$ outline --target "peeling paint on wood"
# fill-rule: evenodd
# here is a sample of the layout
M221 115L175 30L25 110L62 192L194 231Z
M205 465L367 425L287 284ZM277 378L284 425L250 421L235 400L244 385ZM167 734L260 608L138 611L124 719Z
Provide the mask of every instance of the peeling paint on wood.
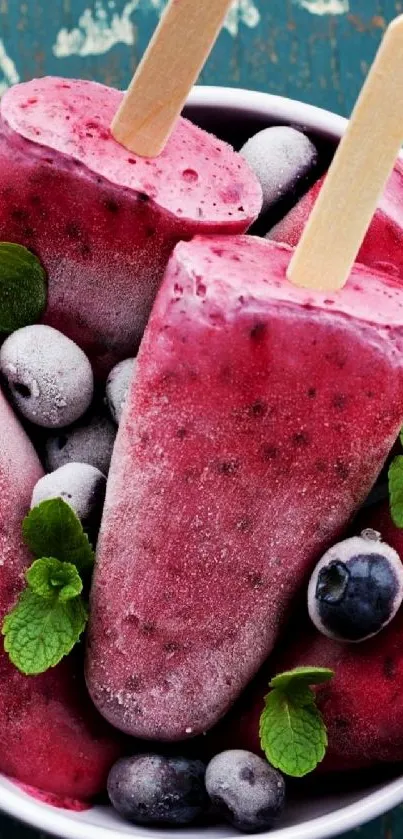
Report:
M201 77L201 82L243 86L298 98L346 115L350 112L387 22L403 8L403 0L235 0L209 62ZM167 0L21 0L0 0L0 91L18 77L25 79L46 73L92 78L122 87L127 84Z
M9 86L19 82L19 76L14 63L7 53L3 42L0 38L0 96Z
M135 28L134 13L151 10L159 14L166 5L166 0L130 0L123 7L121 13L117 10L114 0L105 1L101 0L96 0L94 7L84 9L78 20L77 26L70 30L65 27L61 28L57 34L56 41L53 47L53 52L57 59L75 55L82 57L105 54L118 44L133 45ZM260 21L260 13L253 0L235 0L234 4L227 17L225 27L232 36L236 37L241 23L252 28L256 27Z
M346 14L349 10L349 0L295 0L296 3L302 8L314 15L326 15L328 14L333 15Z
M138 0L130 0L124 7L121 14L117 12L111 3L107 3L107 8L98 0L94 9L86 8L80 16L76 27L70 30L64 27L59 30L53 49L54 55L58 58L63 58L74 55L81 57L92 55L102 55L108 52L117 44L134 45L134 25L131 19L132 14L138 6Z

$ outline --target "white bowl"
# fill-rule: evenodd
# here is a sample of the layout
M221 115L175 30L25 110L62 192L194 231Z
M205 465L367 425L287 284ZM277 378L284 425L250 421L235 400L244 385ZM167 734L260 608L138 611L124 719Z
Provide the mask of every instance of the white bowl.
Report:
M346 122L342 117L315 107L280 97L245 90L214 87L198 87L191 93L187 113L195 122L222 135L223 130L229 140L235 133L240 143L257 130L271 124L291 124L307 131L320 142L336 144L345 130ZM273 839L329 839L379 816L403 801L403 776L399 776L388 782L377 780L376 773L370 778L366 787L352 790L350 780L343 785L343 777L338 779L331 794L304 792L296 799L290 798L285 815L279 827L263 836ZM133 826L123 821L112 809L105 806L97 806L80 813L57 809L33 799L8 780L0 777L0 809L40 830L68 839L125 839L129 836L165 839L199 839L204 832L207 839L219 839L224 836L239 839L239 833L229 827L216 827L173 830L156 830Z

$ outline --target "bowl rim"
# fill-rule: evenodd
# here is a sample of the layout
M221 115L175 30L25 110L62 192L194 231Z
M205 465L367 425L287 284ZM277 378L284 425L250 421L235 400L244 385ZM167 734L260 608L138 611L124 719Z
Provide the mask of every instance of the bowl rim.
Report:
M143 832L141 826L136 826L135 833L112 826L104 826L80 820L80 814L56 808L38 801L21 791L12 781L8 781L10 787L0 786L0 809L8 815L34 828L63 839L128 839L131 835L137 839L150 839L154 835L163 839L164 835L168 835L169 839L176 835L186 837L186 829L177 833L174 829L166 831L160 828L155 832L150 827ZM261 833L258 837L270 839L329 839L364 825L400 804L403 800L403 775L401 777L358 799L354 803L298 824ZM223 835L223 839L239 839L239 831ZM207 837L214 835L211 830L200 828L200 836L205 830Z
M331 134L339 138L343 135L348 124L348 120L340 115L313 105L296 100L269 93L242 88L220 86L196 85L191 92L186 104L196 108L213 107L218 110L228 108L245 112L251 115L259 113L281 121L286 121L292 124L297 124L324 134Z
M217 86L195 86L188 99L188 104L194 109L206 107L217 109L229 108L251 115L267 116L272 120L300 125L310 130L341 138L349 121L339 115L315 106L273 94L245 89ZM65 839L126 839L131 835L141 838L148 839L153 836L154 831L137 826L134 834L116 827L88 823L79 813L56 808L30 797L8 778L0 775L0 810L34 828ZM268 839L328 839L367 823L403 802L403 775L356 799L354 803L342 806L329 813L309 819L299 824L276 829L259 835ZM172 839L173 831L167 831L168 837ZM186 838L186 829L179 834ZM163 832L158 829L158 835L162 838Z

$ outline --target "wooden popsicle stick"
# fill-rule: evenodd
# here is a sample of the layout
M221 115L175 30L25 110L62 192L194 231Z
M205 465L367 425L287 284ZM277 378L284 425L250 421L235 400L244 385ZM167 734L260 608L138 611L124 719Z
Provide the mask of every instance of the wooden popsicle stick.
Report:
M161 18L158 26L111 126L112 134L116 140L138 156L157 157L163 149L174 127L190 91L207 59L219 33L232 0L170 0Z
M388 27L377 55L357 102L345 135L339 146L315 205L288 269L288 279L296 285L317 290L336 290L342 288L346 281L376 209L380 197L398 155L403 139L403 15L396 18Z

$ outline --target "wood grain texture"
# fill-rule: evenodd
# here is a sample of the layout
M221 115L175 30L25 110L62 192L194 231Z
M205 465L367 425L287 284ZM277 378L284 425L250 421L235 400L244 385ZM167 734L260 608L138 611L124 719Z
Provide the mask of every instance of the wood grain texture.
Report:
M338 147L325 181L288 268L287 275L289 280L296 285L311 289L333 291L342 288L347 281L398 155L403 141L403 15L399 15L388 27L353 110L347 129Z
M403 0L331 0L239 0L238 11L228 22L228 28L222 32L208 64L201 77L201 82L253 88L300 99L348 116L374 56L387 21L403 11ZM0 0L0 92L11 82L47 73L96 79L120 87L127 85L156 24L157 10L162 8L163 0L93 0ZM348 835L348 839L400 839L403 835L403 811L399 809L372 824ZM0 820L0 839L39 839L39 834L2 816ZM323 9L326 3L334 9L349 6L345 14L314 14L306 8Z
M170 0L160 18L159 23L138 67L121 105L112 123L112 136L131 152L144 157L156 157L163 151L183 109L190 93L206 62L220 31L232 0L206 0L201 4L192 0Z

